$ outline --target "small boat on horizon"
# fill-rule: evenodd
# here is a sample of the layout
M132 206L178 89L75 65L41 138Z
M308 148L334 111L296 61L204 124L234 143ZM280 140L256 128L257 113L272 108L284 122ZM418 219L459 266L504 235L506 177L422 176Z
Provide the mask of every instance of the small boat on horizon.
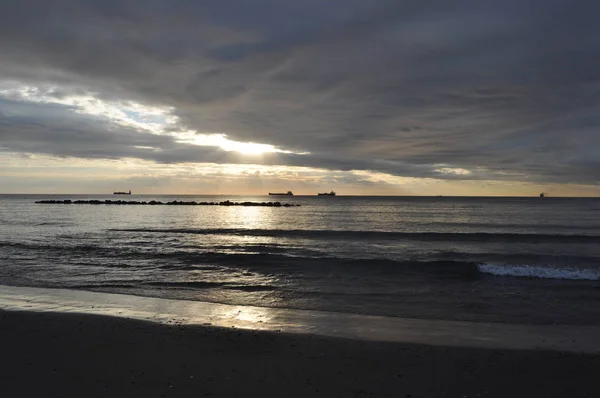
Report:
M273 193L269 192L268 195L275 196L292 196L294 195L292 191L287 191L287 193Z
M118 192L113 192L114 195L131 195L131 190L127 191L129 192L124 192L116 191Z
M328 193L319 193L316 195L321 196L336 196L336 192L332 191Z

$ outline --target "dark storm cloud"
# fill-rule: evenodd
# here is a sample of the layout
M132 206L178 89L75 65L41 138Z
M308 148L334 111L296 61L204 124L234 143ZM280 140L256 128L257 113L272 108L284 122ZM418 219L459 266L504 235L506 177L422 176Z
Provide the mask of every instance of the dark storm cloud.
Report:
M306 156L279 154L266 157L266 163L382 171L397 175L450 178L492 178L543 181L596 183L599 179L600 138L600 29L596 21L600 6L598 2L561 0L453 1L439 0L366 2L357 0L307 1L62 1L3 1L0 17L0 77L30 84L53 83L66 88L65 96L74 91L92 92L105 99L130 99L149 104L172 106L184 125L202 132L227 134L231 139L269 143L288 149L313 152ZM85 120L88 139L104 143L101 156L113 157L132 156L164 162L205 161L250 161L230 153L174 143L171 139L128 131L117 132L99 120ZM85 150L52 123L39 119L38 130L47 129L45 153L78 156L98 156ZM1 144L17 151L35 151L35 145L14 133L8 146L3 134ZM439 164L471 170L471 175L441 173ZM10 131L27 128L28 121L11 121ZM132 150L136 146L159 146L163 151ZM122 140L149 143L124 146Z

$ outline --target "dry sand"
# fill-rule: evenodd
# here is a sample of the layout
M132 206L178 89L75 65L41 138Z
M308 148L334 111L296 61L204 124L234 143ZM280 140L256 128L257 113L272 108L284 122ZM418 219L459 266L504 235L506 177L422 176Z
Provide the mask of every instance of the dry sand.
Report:
M93 315L0 311L0 396L5 397L284 397L529 397L600 397L600 355L537 351L445 347L395 343L370 342L301 335L196 326L163 325L154 323Z

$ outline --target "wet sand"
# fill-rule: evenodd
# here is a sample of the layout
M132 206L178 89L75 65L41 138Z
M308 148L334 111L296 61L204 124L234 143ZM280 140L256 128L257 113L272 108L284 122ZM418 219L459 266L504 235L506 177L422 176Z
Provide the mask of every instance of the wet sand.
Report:
M600 355L534 350L514 350L449 347L399 343L371 342L328 337L190 325L168 325L96 315L0 311L0 375L0 395L8 397L217 397L247 396L268 397L378 397L590 397L599 395Z
M347 339L460 347L487 348L510 350L546 350L595 354L600 353L600 326L548 325L538 325L474 322L373 316L345 313L221 304L199 301L179 300L77 290L0 286L0 310L70 313L101 315L162 323L176 322L189 325L210 325L219 327L269 331L280 331L293 334L308 334Z

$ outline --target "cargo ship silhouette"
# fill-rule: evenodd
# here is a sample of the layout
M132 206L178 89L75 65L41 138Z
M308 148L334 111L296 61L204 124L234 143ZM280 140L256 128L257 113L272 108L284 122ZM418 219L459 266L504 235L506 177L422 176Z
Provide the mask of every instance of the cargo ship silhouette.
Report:
M318 196L336 196L336 193L333 191L332 191L328 193L318 193Z

